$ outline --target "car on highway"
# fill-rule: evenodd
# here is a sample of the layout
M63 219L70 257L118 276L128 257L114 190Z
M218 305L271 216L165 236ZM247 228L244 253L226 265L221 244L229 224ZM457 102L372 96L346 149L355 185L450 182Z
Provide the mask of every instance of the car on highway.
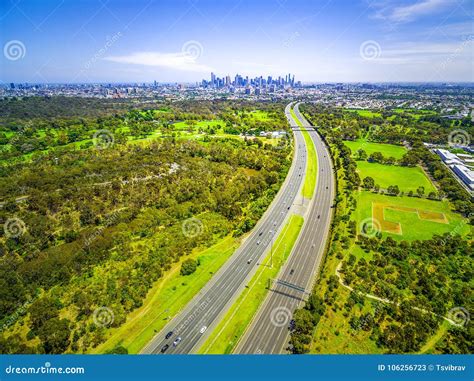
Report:
M260 237L263 233L263 232L262 230L259 234Z
M291 269L290 271L290 275L293 275L294 273L294 269Z
M204 326L200 329L200 333L202 334L206 331L207 327L208 326Z
M161 349L161 353L165 353L168 349L169 348L169 344L164 345Z
M173 334L173 331L170 331L166 334L165 339L169 339Z
M257 241L257 245L259 245L261 241L259 241L261 240Z
M181 342L182 338L180 337L179 337L173 342L173 346L175 347Z
M252 259L248 259L247 264L250 264L252 261Z

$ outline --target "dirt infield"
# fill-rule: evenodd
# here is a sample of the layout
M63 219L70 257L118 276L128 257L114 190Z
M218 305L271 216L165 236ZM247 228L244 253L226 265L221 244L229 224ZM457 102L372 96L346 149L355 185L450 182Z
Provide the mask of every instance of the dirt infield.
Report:
M444 213L421 210L416 208L412 208L387 204L383 203L378 203L372 202L372 218L377 221L379 226L382 231L394 234L402 235L402 228L400 222L394 222L385 220L385 209L389 209L397 211L407 212L412 213L416 213L419 219L424 220L430 221L438 223L448 224L449 222Z

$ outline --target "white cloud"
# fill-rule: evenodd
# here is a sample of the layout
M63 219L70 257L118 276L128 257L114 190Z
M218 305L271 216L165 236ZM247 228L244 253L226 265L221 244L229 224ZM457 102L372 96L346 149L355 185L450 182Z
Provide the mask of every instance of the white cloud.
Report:
M382 5L381 9L376 14L377 18L387 19L393 22L400 23L413 21L420 17L438 12L444 9L447 5L454 4L454 0L420 0L408 5L404 5L392 6L385 2L378 5Z
M164 67L176 70L196 72L208 72L212 70L212 68L206 65L201 64L197 62L197 58L183 52L177 53L144 52L136 52L129 55L121 56L112 56L106 57L103 59L114 62L137 65Z

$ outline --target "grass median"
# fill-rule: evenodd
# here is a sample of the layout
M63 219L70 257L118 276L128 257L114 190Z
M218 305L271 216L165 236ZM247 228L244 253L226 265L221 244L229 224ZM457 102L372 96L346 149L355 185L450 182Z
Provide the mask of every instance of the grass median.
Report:
M255 274L250 281L247 286L203 345L197 352L203 354L227 354L232 352L250 324L260 305L264 300L268 292L268 284L270 280L275 278L288 257L299 234L304 221L303 217L298 215L293 214L283 228L273 246L273 266L270 268L270 252L266 257Z
M304 198L310 199L312 198L315 190L317 177L317 157L315 147L311 138L309 134L306 130L302 129L302 133L306 143L308 155L306 169L306 174L302 190L302 194ZM293 118L298 125L298 126L303 127L303 125L300 121L296 116L293 107L290 111Z
M176 316L187 304L207 283L211 278L228 259L241 243L240 239L229 236L223 239L213 246L204 250L197 250L182 260L189 258L199 259L200 264L193 274L185 276L180 274L181 261L175 264L163 277L159 279L150 291L142 307L132 312L125 323L118 328L113 330L111 335L104 343L93 349L90 353L104 353L119 345L124 346L131 353L137 353L169 322L168 317Z

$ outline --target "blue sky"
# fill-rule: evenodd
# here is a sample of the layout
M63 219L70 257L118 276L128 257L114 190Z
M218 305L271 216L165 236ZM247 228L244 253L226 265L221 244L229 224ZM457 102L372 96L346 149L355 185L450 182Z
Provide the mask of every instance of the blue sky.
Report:
M4 82L152 82L194 82L208 77L211 70L220 76L238 73L245 75L283 75L290 72L303 82L473 81L474 31L474 0L256 0L168 0L1 0L0 5L0 42L4 51L0 58L0 80Z

